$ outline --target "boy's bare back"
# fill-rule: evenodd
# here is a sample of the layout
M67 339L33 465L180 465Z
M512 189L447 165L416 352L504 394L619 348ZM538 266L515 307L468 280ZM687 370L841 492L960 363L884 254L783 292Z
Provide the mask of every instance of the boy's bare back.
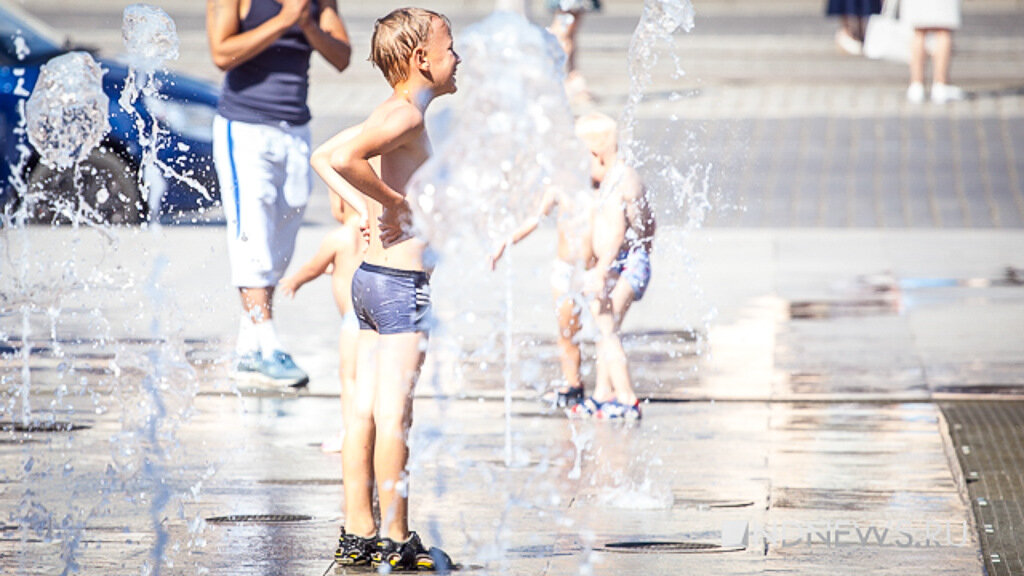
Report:
M404 197L406 185L415 172L430 156L431 148L424 124L423 113L410 102L396 94L391 96L370 115L363 125L363 130L390 135L397 146L380 155L380 180L390 188ZM369 204L370 214L370 243L364 260L368 263L402 269L423 270L422 256L426 245L423 241L408 235L409 213L404 207L385 210L379 202L374 201ZM386 233L389 228L398 234L398 238L389 238ZM381 228L383 224L385 232L383 241Z

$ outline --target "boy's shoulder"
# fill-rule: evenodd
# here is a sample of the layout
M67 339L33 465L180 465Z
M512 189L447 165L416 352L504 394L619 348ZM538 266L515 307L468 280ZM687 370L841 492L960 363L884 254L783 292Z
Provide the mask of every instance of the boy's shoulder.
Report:
M388 125L402 128L406 131L424 127L424 113L406 99L393 96L382 103L375 109L368 120L368 124Z
M645 188L640 174L630 165L622 164L622 172L618 184L619 192L624 199L630 200L635 199L641 196L645 193Z

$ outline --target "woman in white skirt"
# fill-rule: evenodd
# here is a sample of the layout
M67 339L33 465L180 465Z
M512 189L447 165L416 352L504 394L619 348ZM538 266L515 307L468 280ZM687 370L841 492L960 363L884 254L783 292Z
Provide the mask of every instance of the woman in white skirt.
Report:
M915 103L922 102L925 97L926 37L930 34L934 37L931 56L933 69L930 96L933 102L940 103L963 99L965 95L963 90L949 83L949 76L952 52L952 32L961 26L961 0L900 0L900 19L910 24L915 30L911 46L910 72L911 82L907 92L908 100Z

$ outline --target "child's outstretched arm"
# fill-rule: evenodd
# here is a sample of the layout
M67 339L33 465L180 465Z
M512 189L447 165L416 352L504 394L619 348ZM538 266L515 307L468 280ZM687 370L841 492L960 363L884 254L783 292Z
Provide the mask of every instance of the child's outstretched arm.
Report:
M364 126L360 124L343 130L317 148L312 155L310 162L312 168L324 181L332 192L337 195L356 211L360 216L360 228L364 230L368 227L369 212L364 198L345 181L331 165L331 157L338 148L359 133Z
M278 289L286 296L293 298L298 289L310 281L325 273L334 261L337 249L331 234L328 234L323 240L316 254L293 274L282 279L278 284Z
M503 255L505 250L510 244L514 245L527 237L536 230L539 225L540 219L549 214L557 202L555 194L549 189L547 189L541 199L540 206L536 214L525 219L521 225L511 234L509 238L501 243L495 250L490 257L490 264L491 270L495 270L497 263Z

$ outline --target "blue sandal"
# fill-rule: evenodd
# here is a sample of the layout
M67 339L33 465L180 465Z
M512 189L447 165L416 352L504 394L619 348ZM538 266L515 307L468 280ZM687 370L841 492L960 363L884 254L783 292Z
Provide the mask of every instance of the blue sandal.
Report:
M621 403L616 399L600 404L599 411L597 415L598 418L609 419L636 420L641 419L642 415L639 406L639 399L631 407Z
M578 419L592 418L600 414L603 404L597 401L591 396L571 407L566 409L566 413L569 418Z

